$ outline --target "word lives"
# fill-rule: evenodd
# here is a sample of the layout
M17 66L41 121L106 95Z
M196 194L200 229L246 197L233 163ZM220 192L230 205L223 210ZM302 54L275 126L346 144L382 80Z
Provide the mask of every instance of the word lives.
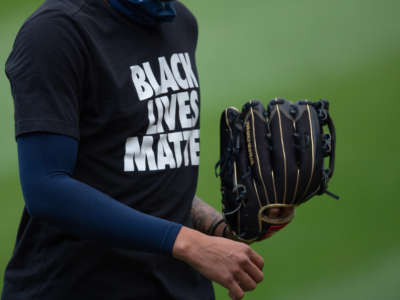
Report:
M196 129L199 119L200 110L199 105L198 81L192 67L189 53L178 53L173 55L168 59L164 57L159 57L156 67L149 62L145 62L140 65L135 65L130 67L132 79L139 101L147 101L147 107L148 127L144 136L136 137L129 137L126 142L124 161L124 172L135 172L154 171L179 168L199 165L200 140L200 130Z

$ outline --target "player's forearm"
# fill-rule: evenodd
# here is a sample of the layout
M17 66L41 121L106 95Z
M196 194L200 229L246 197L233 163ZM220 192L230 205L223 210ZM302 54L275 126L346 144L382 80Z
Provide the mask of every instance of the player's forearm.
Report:
M196 195L193 200L193 203L191 212L193 223L195 229L204 233L217 236L223 236L224 228L226 234L226 223L221 221L223 220L223 216L219 212L209 205L203 201Z
M57 226L66 233L70 234L83 239L93 240L111 247L139 250L148 252L165 253L170 254L181 225L145 214L131 208L121 203L92 187L74 179L70 176L73 172L75 164L78 146L78 142L71 138L65 136L46 134L36 134L29 136L18 137L18 145L21 183L27 208L32 217L46 221Z

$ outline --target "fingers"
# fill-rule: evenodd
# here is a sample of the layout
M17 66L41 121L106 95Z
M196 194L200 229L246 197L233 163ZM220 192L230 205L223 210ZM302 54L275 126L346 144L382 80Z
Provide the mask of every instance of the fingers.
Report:
M260 283L263 279L263 274L261 270L254 264L250 261L247 266L244 267L245 272L247 273L255 284ZM255 289L255 286L254 287Z
M217 237L211 237L201 234L196 241L200 244L196 247L191 247L187 248L191 243L186 243L186 248L189 251L182 251L182 253L188 253L182 259L190 264L207 278L220 284L229 290L229 294L232 299L242 299L246 291L254 290L257 284L263 280L262 268L264 267L264 259L254 251L246 244ZM181 257L177 251L175 257Z
M258 275L258 281L256 281L252 276L245 272L241 271L237 273L235 277L235 281L230 284L229 291L230 289L229 296L230 298L236 300L236 299L240 300L245 296L244 292L254 290L256 287L258 282L262 281L262 274L254 264L253 266L254 269L261 273L261 280L259 274L255 276L257 277Z
M244 272L241 272L235 276L237 282L243 291L251 291L255 289L257 285L256 281L252 278L250 277L248 273Z
M261 256L260 256L254 251L250 248L248 248L247 256L243 257L239 263L241 268L240 271L235 273L235 278L239 281L240 285L245 291L252 290L256 288L257 283L259 283L263 280L263 276L262 269L264 265L264 261Z
M264 266L264 259L258 254L250 248L248 249L250 249L249 253L249 257L252 262L262 271Z
M240 287L243 292L254 290L258 284L263 280L263 274L261 270L264 265L264 260L254 251L249 247L244 251L244 255L238 259L238 269L234 269L233 273L235 281ZM239 294L235 294L235 291L230 290L232 296L237 297L231 299L241 299Z
M235 280L233 280L230 285L229 290L229 297L234 300L239 300L243 298L245 294L244 292L239 285Z
M229 297L233 300L241 300L244 296L242 298L236 297L234 295L233 296L231 292L229 292Z

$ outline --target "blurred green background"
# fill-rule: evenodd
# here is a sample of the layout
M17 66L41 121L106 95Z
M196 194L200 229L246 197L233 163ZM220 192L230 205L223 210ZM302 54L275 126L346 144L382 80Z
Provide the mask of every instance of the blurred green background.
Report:
M232 0L214 1L184 0L199 19L200 35L197 59L202 87L202 143L201 170L198 194L220 210L219 182L213 174L213 168L218 156L218 119L221 110L229 105L241 106L248 98L258 98L265 102L277 96L293 100L304 98L316 100L320 98L329 99L337 128L338 141L336 174L330 185L330 190L341 195L342 199L337 201L325 196L317 197L298 209L296 219L284 231L253 247L266 259L264 282L253 292L247 294L246 299L353 300L385 300L400 299L400 202L398 190L400 186L399 132L400 96L400 0L290 0L246 1ZM3 72L0 77L0 143L0 289L4 270L11 254L23 204L18 180L16 147L13 135L13 107L8 83ZM24 19L40 4L42 0L0 0L0 65L4 66L15 36ZM217 299L228 299L227 291L216 285Z

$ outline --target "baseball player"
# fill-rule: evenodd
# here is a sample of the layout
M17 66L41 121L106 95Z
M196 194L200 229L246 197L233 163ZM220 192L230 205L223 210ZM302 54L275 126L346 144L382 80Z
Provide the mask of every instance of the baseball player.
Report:
M202 300L215 299L211 280L224 286L232 299L241 299L246 291L254 289L263 278L263 259L247 245L221 237L230 235L220 214L195 196L199 161L199 139L200 95L198 74L195 63L195 53L198 33L196 20L184 5L177 1L145 0L46 0L40 8L29 17L20 30L6 65L6 72L11 84L15 107L15 133L17 141L21 184L26 205L21 220L14 252L5 272L2 300L92 300L99 299L130 300L149 299Z

